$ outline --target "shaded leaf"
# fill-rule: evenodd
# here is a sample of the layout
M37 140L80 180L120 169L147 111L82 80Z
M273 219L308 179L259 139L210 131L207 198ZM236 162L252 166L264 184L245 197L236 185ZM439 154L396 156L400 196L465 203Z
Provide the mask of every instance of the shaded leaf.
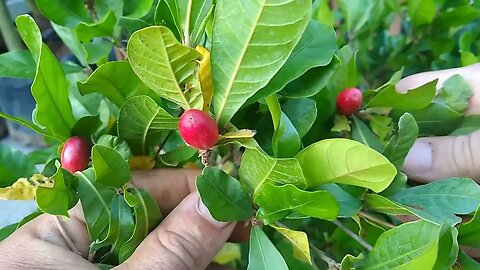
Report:
M26 155L19 151L17 151L7 145L2 143L0 146L0 187L4 187L12 185L16 180L22 177L27 176L33 175L36 171L35 165L30 161Z
M353 114L353 119L354 125L352 131L352 139L357 141L379 152L383 150L384 146L383 146L381 141L363 121L354 115Z
M248 263L248 270L288 270L288 267L285 262L282 256L276 248L268 238L261 228L257 226L252 226L250 234L250 243Z
M76 192L77 180L71 173L64 169L60 168L58 163L56 173L51 178L55 185L52 187L39 186L35 192L36 200L39 209L43 212L52 215L60 215L68 217L68 210L72 208L78 202L78 197Z
M79 22L93 22L87 11L86 6L83 0L73 0L69 1L57 0L35 0L37 6L42 14L47 18L55 23L60 25L72 27L76 26Z
M397 134L393 136L385 148L383 154L399 169L401 168L408 153L415 142L417 138L418 134L418 127L415 120L411 114L406 113L399 119L398 126L398 130Z
M123 157L123 159L128 160L131 154L130 151L128 144L125 141L118 137L111 135L106 134L104 135L103 135L97 140L96 145L101 145L113 149Z
M447 106L453 110L459 113L464 113L468 106L469 100L472 95L472 91L470 86L462 76L457 74L447 79L444 83L442 88L439 92L435 99L436 102L443 104Z
M335 184L329 184L322 186L322 189L327 191L334 196L339 206L338 217L343 217L347 218L355 215L359 212L362 207L361 201L344 190L339 186Z
M35 75L35 63L31 55L28 51L22 50L20 51L12 51L0 54L0 77L11 77L20 78L33 79Z
M88 23L82 22L78 24L75 28L76 33L78 38L81 42L88 42L97 37L111 37L113 34L114 28L117 22L117 19L113 11L109 11L105 16L98 21L93 23Z
M316 104L314 100L307 98L303 98L301 99L291 99L283 104L281 109L292 123L297 131L300 137L301 138L307 134L307 133L313 125L317 116L317 112L318 112Z
M312 264L312 260L310 254L310 250L308 238L304 232L291 230L287 228L278 226L270 225L272 227L285 237L293 246L293 256L298 259Z
M96 182L108 187L114 188L118 188L124 185L131 179L131 175L129 167L127 162L122 155L114 149L101 145L96 144L92 149L92 165L95 171L95 176Z
M480 130L480 115L469 115L464 118L462 122L450 135L455 136L466 135L470 133L475 131Z

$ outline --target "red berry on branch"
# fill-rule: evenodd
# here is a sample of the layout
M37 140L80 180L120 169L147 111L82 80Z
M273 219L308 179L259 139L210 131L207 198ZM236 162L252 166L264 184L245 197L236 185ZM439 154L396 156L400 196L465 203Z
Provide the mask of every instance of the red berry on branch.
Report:
M188 144L190 146L200 150L204 150L212 148L216 143L218 139L219 134L217 125L215 121L211 116L204 112L200 110L194 109L189 109L183 113L179 120L178 126L181 136L187 145Z
M74 136L76 137L72 137L66 141L63 147L61 155L61 164L63 168L73 173L78 172L76 171L81 171L87 168L90 158L90 150L91 146L90 142L83 138L78 136Z
M349 116L355 113L361 107L363 98L362 93L359 89L355 88L346 88L338 94L336 102L336 105L338 113L342 115Z

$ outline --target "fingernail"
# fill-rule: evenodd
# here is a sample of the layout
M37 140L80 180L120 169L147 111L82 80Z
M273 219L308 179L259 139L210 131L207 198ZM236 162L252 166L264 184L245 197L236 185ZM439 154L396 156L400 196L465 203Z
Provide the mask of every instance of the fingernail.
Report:
M204 204L200 198L199 199L197 205L197 210L201 215L203 217L210 223L214 226L222 229L226 227L231 223L229 222L224 222L218 221L213 217L208 209Z
M430 144L422 141L418 141L414 143L414 144L407 155L404 163L403 168L407 173L413 173L415 174L422 173L426 170L429 170L432 166L432 148Z

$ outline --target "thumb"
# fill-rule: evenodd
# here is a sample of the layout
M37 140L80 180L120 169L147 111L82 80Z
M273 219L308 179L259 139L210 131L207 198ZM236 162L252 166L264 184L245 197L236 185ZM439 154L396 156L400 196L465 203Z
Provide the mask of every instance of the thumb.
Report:
M218 251L228 239L236 223L217 222L210 214L199 198L198 193L194 192L186 197L166 218L155 230L151 232L126 262L119 267L119 269L155 269L176 270L205 269L212 261Z
M480 182L480 150L480 130L463 136L453 136L433 137L419 138L412 147L407 156L402 170L412 179L423 182L428 182L442 178L453 177L469 177Z

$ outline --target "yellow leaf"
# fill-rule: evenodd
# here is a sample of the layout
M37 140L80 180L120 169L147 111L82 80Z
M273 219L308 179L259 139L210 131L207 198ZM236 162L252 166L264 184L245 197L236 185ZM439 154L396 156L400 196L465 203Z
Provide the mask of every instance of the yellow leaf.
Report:
M214 262L223 265L235 260L241 258L241 252L239 244L236 244L227 242L220 250L217 254L214 259Z
M151 157L147 156L134 156L136 157L131 157L128 162L131 170L150 170L154 168L155 164L155 162Z
M233 139L248 138L252 138L255 136L256 132L255 130L243 129L239 130L238 130L226 133L226 134L221 135L221 139Z
M211 69L210 53L209 50L199 45L195 49L202 55L202 59L198 61L199 65L199 75L200 81L204 102L203 111L208 112L210 109L213 93Z
M36 190L38 186L49 188L53 188L54 184L53 180L47 177L40 174L34 174L30 179L24 178L20 178L14 183L9 187L4 188L0 188L0 199L9 200L31 200L35 199Z
M294 257L302 261L308 262L308 263L312 264L310 253L308 238L304 232L291 230L287 228L270 225L280 233L292 244L293 248L293 257Z

